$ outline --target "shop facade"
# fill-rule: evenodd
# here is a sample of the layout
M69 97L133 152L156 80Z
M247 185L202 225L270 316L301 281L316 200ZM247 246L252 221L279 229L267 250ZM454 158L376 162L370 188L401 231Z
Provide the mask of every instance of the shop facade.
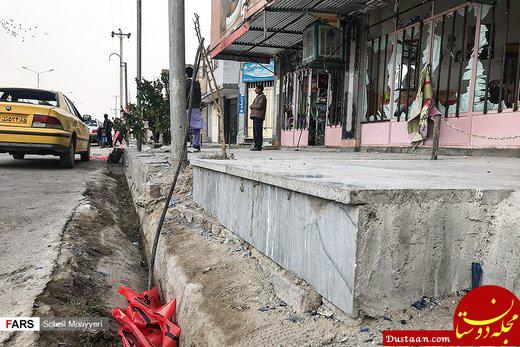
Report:
M444 147L465 148L517 148L520 144L519 100L520 48L520 27L514 23L515 14L520 14L520 2L511 0L485 0L475 1L429 0L373 1L368 5L353 1L318 1L302 3L290 0L259 1L242 3L241 19L235 18L234 26L212 40L212 55L219 59L264 62L274 59L276 68L273 84L276 114L274 118L273 141L285 146L366 147L409 147L412 137L406 129L411 107L419 88L421 71L426 67L430 68L435 103L442 115L440 145ZM427 139L421 146L432 145Z

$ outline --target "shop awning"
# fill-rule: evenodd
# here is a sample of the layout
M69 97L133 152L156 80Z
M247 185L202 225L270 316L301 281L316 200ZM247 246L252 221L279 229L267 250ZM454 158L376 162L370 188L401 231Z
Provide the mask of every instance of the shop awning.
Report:
M315 13L326 13L344 16L351 15L358 12L363 12L387 5L394 0L273 0L262 9L251 16L246 22L220 42L211 52L211 56L215 59L265 62L284 50L301 49L302 36L303 30L317 20Z

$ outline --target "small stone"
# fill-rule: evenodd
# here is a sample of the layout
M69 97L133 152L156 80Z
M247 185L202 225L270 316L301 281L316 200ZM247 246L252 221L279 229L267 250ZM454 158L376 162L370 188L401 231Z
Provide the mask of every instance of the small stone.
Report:
M220 232L222 228L221 228L220 224L214 223L211 226L211 232L215 235L219 235Z
M290 314L287 319L292 322L294 323L298 323L302 321L303 321L303 317L300 316L296 314Z
M212 270L211 267L207 267L209 268L205 268L202 272L204 274L205 274L211 271Z
M321 341L320 341L322 345L327 345L332 344L335 338L335 334L327 334L329 335L325 335Z
M185 211L184 216L185 220L189 223L192 223L193 222L194 216L192 212L190 211Z
M322 305L317 309L317 313L321 316L323 316L327 318L331 318L334 314L335 313L331 310L327 308L326 308Z

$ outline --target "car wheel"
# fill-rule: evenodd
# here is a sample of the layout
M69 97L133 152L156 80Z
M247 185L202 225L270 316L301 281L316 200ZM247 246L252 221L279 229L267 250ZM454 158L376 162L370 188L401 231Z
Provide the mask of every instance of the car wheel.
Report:
M17 160L23 160L25 156L25 154L17 153L13 154L12 153L13 158Z
M89 141L88 145L87 150L88 151L81 153L81 160L82 162L86 162L90 161L91 151L91 145Z
M69 148L67 152L60 156L60 162L62 167L65 168L72 168L74 167L75 155L75 143L73 139L70 144Z

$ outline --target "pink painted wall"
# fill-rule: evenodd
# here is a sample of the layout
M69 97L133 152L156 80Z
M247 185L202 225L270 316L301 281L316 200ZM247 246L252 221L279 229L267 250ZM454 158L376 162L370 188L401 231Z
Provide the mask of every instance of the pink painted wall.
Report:
M282 130L281 133L281 146L293 146L294 144L294 131L290 130L286 131Z
M325 130L325 147L340 147L342 144L342 127L338 126L334 127L329 127L327 126Z
M308 130L300 130L296 129L294 130L281 131L281 145L284 146L291 147L295 146L294 147L298 146L298 141L299 143L299 147L304 147L308 146ZM300 137L301 134L301 139Z
M472 121L472 132L475 134L482 134L495 137L504 136L513 136L520 135L520 112L510 113L493 114L483 115L474 115ZM500 141L483 139L472 137L471 140L471 146L477 148L484 148L488 147L501 148L520 148L520 139L502 140Z
M365 123L361 125L361 144L367 146L384 146L388 145L389 141L390 129L390 122L378 122L374 123Z
M511 112L507 113L482 115L484 114L465 115L458 118L454 117L444 118L442 119L456 127L472 134L487 136L507 136L520 135L520 112ZM412 135L409 135L407 129L407 122L387 121L389 122L363 123L361 127L361 146L378 146L401 147L410 146ZM520 139L503 140L503 141L475 138L455 130L443 124L441 124L440 146L445 147L468 148L520 148ZM432 145L431 138L426 141L424 145L428 147ZM431 128L429 134L433 133Z

